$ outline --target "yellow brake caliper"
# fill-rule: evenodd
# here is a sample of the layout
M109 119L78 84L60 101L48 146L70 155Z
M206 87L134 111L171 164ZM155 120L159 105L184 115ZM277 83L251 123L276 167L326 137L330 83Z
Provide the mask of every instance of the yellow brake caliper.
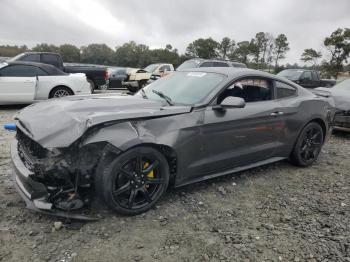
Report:
M154 178L154 171L153 170L151 171L147 174L148 179L149 178ZM149 165L149 163L147 162L145 162L143 168L146 169ZM145 186L146 189L150 187L149 186L147 183Z

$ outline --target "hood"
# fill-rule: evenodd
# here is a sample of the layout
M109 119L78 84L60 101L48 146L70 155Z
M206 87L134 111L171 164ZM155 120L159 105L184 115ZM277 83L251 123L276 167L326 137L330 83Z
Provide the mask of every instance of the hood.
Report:
M349 111L350 109L350 93L348 90L335 88L330 88L318 87L320 88L316 88L316 90L325 91L331 93L332 96L334 100L336 108L340 110Z
M113 96L90 95L88 96L74 96L63 98L50 100L34 104L25 108L18 113L16 117L18 121L18 127L26 133L35 141L47 149L58 147L67 147L83 135L88 128L106 122L131 119L150 118L187 113L191 111L191 106L166 106L160 101L146 99L130 96L113 95Z

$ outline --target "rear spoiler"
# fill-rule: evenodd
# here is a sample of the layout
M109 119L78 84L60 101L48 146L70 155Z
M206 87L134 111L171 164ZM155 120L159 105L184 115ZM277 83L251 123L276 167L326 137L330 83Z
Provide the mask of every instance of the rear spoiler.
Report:
M332 96L331 92L321 90L313 89L309 91L313 92L312 93L318 96L325 97L327 98Z

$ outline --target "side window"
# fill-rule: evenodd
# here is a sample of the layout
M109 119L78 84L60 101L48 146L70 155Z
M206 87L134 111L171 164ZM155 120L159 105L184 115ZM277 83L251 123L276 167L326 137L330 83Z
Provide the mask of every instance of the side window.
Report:
M39 76L47 76L48 74L48 73L40 68L36 67L36 75Z
M287 84L277 81L275 81L276 94L276 98L278 99L290 97L296 95L296 93L297 93L295 88Z
M224 62L213 62L213 66L216 67L228 67L228 64Z
M35 77L37 73L36 67L32 66L22 65L12 65L2 68L0 71L0 76L9 77Z
M202 67L212 67L213 65L213 63L211 62L204 62L199 66Z
M315 80L319 80L318 76L316 72L312 71L312 79Z
M40 62L40 54L29 54L24 56L19 60L23 61L34 62Z
M60 67L58 56L53 54L42 54L42 63L44 63L52 65L59 68Z
M165 71L163 72L167 71L170 72L168 71L172 71L171 70L169 65L165 65L163 66L158 70L161 71Z
M307 71L303 73L302 79L305 80L312 80L311 72L309 71Z
M237 81L226 89L224 92L219 95L217 102L220 103L227 97L231 96L243 98L246 102L255 102L273 100L273 92L272 81L268 80L256 77L258 78L245 78Z

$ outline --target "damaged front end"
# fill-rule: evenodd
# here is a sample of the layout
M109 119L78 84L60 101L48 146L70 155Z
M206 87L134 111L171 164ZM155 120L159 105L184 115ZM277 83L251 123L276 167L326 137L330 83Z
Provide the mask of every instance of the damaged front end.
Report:
M11 148L11 153L13 165L13 176L16 187L22 197L26 201L27 208L44 213L65 217L87 220L93 220L97 218L76 213L74 211L90 204L93 198L93 175L100 157L102 151L106 144L102 143L98 143L87 145L81 148L76 142L66 148L48 150L33 140L22 130L18 127L16 137Z

